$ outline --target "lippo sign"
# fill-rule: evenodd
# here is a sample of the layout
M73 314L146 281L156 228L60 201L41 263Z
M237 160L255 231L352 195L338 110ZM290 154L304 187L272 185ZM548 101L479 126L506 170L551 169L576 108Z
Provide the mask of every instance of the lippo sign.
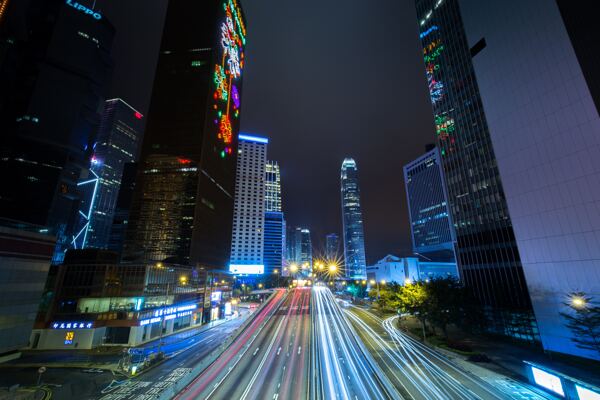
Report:
M66 4L76 9L77 10L82 12L93 17L94 19L99 20L102 18L102 15L87 7L71 0L66 0Z

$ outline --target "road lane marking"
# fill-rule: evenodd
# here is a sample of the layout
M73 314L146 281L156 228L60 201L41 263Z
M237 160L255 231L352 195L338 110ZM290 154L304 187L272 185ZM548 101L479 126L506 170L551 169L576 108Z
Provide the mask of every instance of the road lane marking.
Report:
M255 356L259 350L260 348L261 347L257 347L253 354L253 356Z
M298 354L302 353L301 352L301 346L299 346L298 349Z
M279 355L281 351L281 347L279 347L277 353L277 355Z

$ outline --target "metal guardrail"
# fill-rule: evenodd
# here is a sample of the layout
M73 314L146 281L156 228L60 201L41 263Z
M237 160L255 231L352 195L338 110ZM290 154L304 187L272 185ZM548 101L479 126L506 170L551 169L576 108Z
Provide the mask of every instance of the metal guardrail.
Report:
M174 397L191 383L205 370L212 365L231 344L236 340L266 305L270 303L270 302L277 292L275 292L256 309L253 316L247 320L224 342L203 359L199 364L192 369L189 374L182 378L174 384L165 389L157 398L157 400L169 400ZM277 305L273 309L273 314L279 308L279 304L285 299L284 295ZM264 323L268 322L268 318Z

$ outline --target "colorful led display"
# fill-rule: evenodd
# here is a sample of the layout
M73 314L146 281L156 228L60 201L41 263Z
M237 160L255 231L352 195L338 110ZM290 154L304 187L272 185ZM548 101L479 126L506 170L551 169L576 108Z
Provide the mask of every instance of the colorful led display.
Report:
M220 156L224 158L232 153L231 145L233 140L234 122L239 118L240 96L236 83L240 80L244 66L244 50L246 39L246 29L239 5L236 0L228 0L223 3L224 19L221 23L219 29L221 51L219 59L219 63L215 64L214 73L214 101L213 110L215 114L214 123L217 127L217 137L223 146L220 150Z

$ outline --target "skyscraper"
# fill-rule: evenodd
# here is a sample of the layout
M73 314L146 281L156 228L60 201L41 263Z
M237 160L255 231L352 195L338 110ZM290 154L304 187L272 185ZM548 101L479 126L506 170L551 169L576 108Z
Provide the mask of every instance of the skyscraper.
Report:
M437 139L440 150L448 194L448 200L457 238L457 256L461 279L485 308L490 322L487 328L497 333L530 340L538 338L528 291L502 184L497 166L496 160L471 58L478 48L469 48L466 38L458 0L415 0L426 74L429 88Z
M239 134L239 145L233 219L233 229L231 243L231 251L230 272L238 274L260 274L264 273L265 210L265 170L268 139L262 137ZM270 226L270 235L275 228Z
M331 261L332 260L336 260L340 257L339 250L339 236L335 233L331 233L326 236L325 247L327 260Z
M281 187L280 167L276 161L267 161L265 169L265 211L270 212L282 212Z
M362 213L360 203L360 194L358 182L358 172L356 162L351 158L345 158L342 164L341 171L341 198L344 248L345 268L345 277L353 279L366 279L366 263L364 243L364 237Z
M182 0L171 0L168 5L141 156L124 251L124 257L140 256L148 260L155 248L151 235L144 236L135 232L141 227L153 224L142 219L157 217L140 211L157 209L162 201L145 195L144 188L161 186L164 175L152 172L156 163L168 167L169 174L184 173L187 180L198 174L194 183L180 182L186 194L180 193L185 199L185 210L193 193L194 201L192 214L184 213L187 219L176 219L179 208L163 211L165 219L176 225L169 231L173 234L191 229L191 235L163 239L180 247L174 252L185 262L211 269L225 269L230 257L231 229L235 184L242 77L246 36L246 25L242 9L237 0L189 2ZM167 217L172 210L173 216Z
M63 0L2 1L0 21L0 127L3 139L0 145L0 174L5 180L0 190L0 216L43 226L57 238L54 262L60 262L72 238L73 229L78 218L80 176L90 165L91 147L99 124L98 109L103 99L112 70L111 50L115 29L104 16L91 10L92 15L75 8Z
M83 181L97 177L98 181L89 204L85 204L85 209L82 213L79 226L74 235L72 242L74 248L94 247L107 249L117 200L119 194L124 165L136 161L140 139L143 115L120 98L106 100L103 112L91 162L91 169L93 176L89 176Z
M409 211L413 249L414 253L433 261L455 262L454 249L454 228L450 218L444 179L439 150L435 147L417 159L404 166L403 171Z
M311 233L309 229L305 228L300 228L300 244L299 246L300 252L298 260L301 269L304 274L308 274L312 269L313 262L312 253L312 246Z
M265 168L265 211L264 234L264 244L263 257L265 269L265 273L269 274L275 271L280 272L284 262L285 252L285 224L284 215L282 211L281 190L281 181L279 165L274 161L267 161Z
M598 359L599 353L576 346L560 312L571 312L565 304L570 302L569 293L584 292L596 300L600 299L600 160L597 156L600 145L600 94L597 15L577 2L565 0L549 1L542 0L487 2L461 0L459 4L466 37L465 44L470 47L476 77L516 239L543 346L545 350Z

